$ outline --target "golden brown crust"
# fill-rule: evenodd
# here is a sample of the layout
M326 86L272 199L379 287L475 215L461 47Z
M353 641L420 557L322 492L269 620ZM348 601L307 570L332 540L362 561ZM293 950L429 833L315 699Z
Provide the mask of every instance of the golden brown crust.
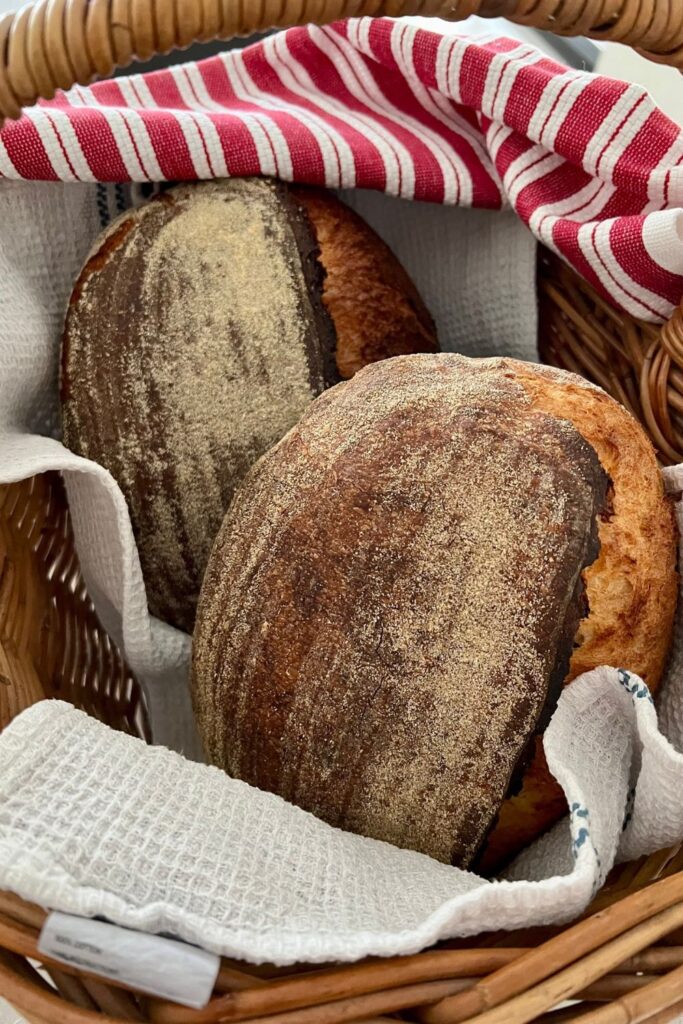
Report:
M365 365L388 357L406 354L439 351L435 325L411 279L390 249L360 217L330 193L322 190L298 187L292 190L310 218L320 247L320 258L326 272L323 288L323 300L334 323L337 337L336 361L341 378L350 378Z
M600 524L601 552L596 562L585 573L590 613L581 625L567 681L600 664L624 667L639 675L654 692L660 683L670 646L677 599L677 533L672 502L665 496L661 471L652 445L639 423L612 397L575 376L545 369L542 374L525 372L520 376L536 407L570 421L594 449L613 484L612 515Z
M549 771L544 753L542 736L536 736L534 742L531 760L523 775L519 792L505 800L501 806L497 820L475 864L475 870L482 875L490 875L502 869L522 850L535 839L542 835L567 813L567 803L562 789Z
M602 519L599 529L601 548L598 559L584 572L590 614L580 624L566 683L599 665L627 668L642 677L653 692L659 686L670 646L678 589L676 565L677 535L672 505L664 493L662 478L653 447L638 422L610 396L575 375L521 363L514 363L515 377L522 383L535 408L556 417L569 420L594 449L612 482L612 514ZM493 870L550 827L567 811L562 791L548 771L539 743L519 794L505 802L479 867L484 871Z
M277 793L336 825L467 866L492 824L530 740L551 713L567 670L581 609L581 572L598 554L596 512L603 508L608 482L593 450L570 424L534 409L505 360L469 360L453 355L418 355L379 362L319 398L293 430L255 466L236 494L213 549L202 590L193 647L193 698L208 758L237 777Z

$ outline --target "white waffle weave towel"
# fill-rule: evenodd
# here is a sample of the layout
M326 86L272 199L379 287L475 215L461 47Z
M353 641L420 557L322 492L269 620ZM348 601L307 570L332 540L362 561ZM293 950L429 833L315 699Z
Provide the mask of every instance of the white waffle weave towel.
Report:
M45 701L24 712L0 735L0 886L45 906L87 916L101 915L114 922L145 931L171 933L216 952L256 962L317 962L414 952L442 938L568 920L583 909L618 856L632 858L683 838L683 758L659 730L655 708L643 683L623 670L599 669L582 677L564 692L544 739L549 765L565 790L572 814L519 859L507 881L491 882L408 851L339 831L281 800L167 750L115 732L62 702Z

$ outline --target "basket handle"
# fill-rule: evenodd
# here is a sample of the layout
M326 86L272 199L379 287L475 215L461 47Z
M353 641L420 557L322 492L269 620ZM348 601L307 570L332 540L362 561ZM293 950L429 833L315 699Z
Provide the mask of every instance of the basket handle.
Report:
M198 42L242 36L266 29L312 23L322 24L346 17L366 15L377 16L429 15L459 21L474 13L486 17L503 16L516 23L565 35L580 35L629 44L655 60L683 69L683 4L677 0L39 0L0 20L0 120L20 117L21 108L32 104L39 98L51 99L56 90L90 82L96 77L107 77L117 67L126 66L136 57L142 60Z

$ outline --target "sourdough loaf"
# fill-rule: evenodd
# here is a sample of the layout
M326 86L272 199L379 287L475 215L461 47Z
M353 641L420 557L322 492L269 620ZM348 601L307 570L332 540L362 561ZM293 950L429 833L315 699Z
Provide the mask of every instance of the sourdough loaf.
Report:
M151 610L162 619L190 631L204 565L235 485L255 459L295 423L310 401L335 379L333 330L321 301L322 278L311 227L284 187L260 181L237 180L227 185L210 183L177 188L120 218L97 244L76 285L67 314L63 344L61 389L64 439L68 448L109 468L124 492L134 527Z
M61 385L64 441L70 449L105 466L119 483L129 507L152 613L189 632L192 628L200 585L211 546L237 483L255 460L295 424L312 399L341 377L366 361L409 348L435 348L434 326L406 276L376 234L329 193L312 192L305 204L285 185L259 178L178 186L136 210L125 212L97 242L76 284L68 309L63 340ZM331 313L341 304L347 313L338 336L323 299L324 275L315 222L319 220L334 283ZM372 297L372 329L363 341L363 294ZM348 318L350 295L359 310L353 323Z
M570 422L534 408L511 362L427 355L396 358L367 368L315 401L298 425L254 467L238 491L219 534L203 585L194 642L193 693L197 719L209 758L232 775L279 794L335 825L465 866L477 855L549 716L568 671L575 635L584 610L582 572L598 555L598 517L607 511L608 479L595 452Z
M193 694L199 727L210 759L236 777L277 793L338 826L466 866L493 871L566 813L564 797L544 762L540 738L564 682L599 664L627 665L656 689L669 648L677 593L675 525L652 447L634 418L608 396L574 375L504 359L476 360L444 355L398 358L369 367L316 400L301 421L246 477L220 531L202 590L194 645Z

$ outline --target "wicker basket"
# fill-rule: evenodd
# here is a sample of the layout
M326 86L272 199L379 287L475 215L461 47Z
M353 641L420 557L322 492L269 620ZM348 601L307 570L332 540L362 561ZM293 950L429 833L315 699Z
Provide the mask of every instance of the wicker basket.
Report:
M0 892L0 992L33 1024L121 1024L125 1021L191 1024L249 1020L267 1024L334 1024L410 1019L424 1024L553 1022L580 1019L597 1024L670 1021L683 1013L683 852L676 848L616 870L584 919L570 928L484 936L471 943L449 943L415 956L368 961L352 966L280 971L223 961L212 1001L204 1011L194 1011L123 989L37 956L36 942L46 912ZM389 4L370 0L238 0L42 0L0 20L0 119L18 116L22 106L130 62L201 40L232 37L268 27L331 21L350 14L437 15L455 20L478 12L561 33L628 42L650 57L683 68L683 0L398 0ZM57 473L0 488L0 728L22 709L45 696L64 698L115 727L146 739L150 738L141 689L97 619L79 573L63 486ZM544 251L539 261L540 339L543 358L598 381L644 422L665 462L683 462L683 310L662 329L635 322L613 309L558 259ZM577 1001L566 1009L552 1009L568 999Z

